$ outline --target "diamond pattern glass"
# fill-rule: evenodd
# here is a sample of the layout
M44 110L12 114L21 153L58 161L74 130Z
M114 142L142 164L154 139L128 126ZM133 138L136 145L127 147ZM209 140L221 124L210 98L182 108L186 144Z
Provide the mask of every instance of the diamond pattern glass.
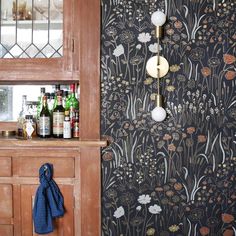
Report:
M63 56L63 0L0 0L0 58L57 58Z

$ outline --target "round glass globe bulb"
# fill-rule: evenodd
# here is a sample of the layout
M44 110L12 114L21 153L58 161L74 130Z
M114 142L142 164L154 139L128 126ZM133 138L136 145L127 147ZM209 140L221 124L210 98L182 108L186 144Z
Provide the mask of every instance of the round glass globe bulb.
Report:
M151 111L151 115L152 119L158 122L159 122L163 121L166 117L167 114L164 108L160 107L156 107Z
M154 25L157 26L162 26L166 21L166 15L161 11L159 10L155 12L151 15L151 20Z

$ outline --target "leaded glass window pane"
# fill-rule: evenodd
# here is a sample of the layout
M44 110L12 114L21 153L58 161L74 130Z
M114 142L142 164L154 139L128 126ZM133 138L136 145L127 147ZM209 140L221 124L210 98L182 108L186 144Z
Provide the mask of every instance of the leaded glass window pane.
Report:
M0 58L57 58L63 56L63 0L0 0Z

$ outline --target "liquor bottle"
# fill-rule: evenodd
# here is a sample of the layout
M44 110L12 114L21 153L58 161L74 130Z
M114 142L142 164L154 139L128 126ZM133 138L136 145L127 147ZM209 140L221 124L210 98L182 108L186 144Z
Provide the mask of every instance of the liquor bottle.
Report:
M48 108L51 114L52 110L53 112L53 107L54 103L55 95L54 93L50 93L50 97L48 103Z
M25 121L25 117L28 113L27 108L27 97L28 96L24 95L22 97L22 107L18 117L17 124L17 133L18 137L23 137L23 126Z
M68 99L68 91L66 90L63 91L62 104L64 108L65 108L67 97Z
M40 96L37 98L39 99L37 109L37 119L39 119L40 113L42 109L43 103L43 98L45 94L45 88L43 87L41 88L40 89Z
M56 85L55 86L55 93L54 91L55 97L53 107L53 111L57 105L57 96L60 94L58 94L60 91L60 85L58 84Z
M70 113L70 119L72 130L73 128L73 127L75 119L75 113L76 109L78 112L79 108L79 103L75 95L75 84L71 84L70 89L70 95L67 99L65 109L69 111Z
M40 89L40 96L38 98L37 112L36 119L37 135L39 135L39 121L40 113L42 109L43 103L43 98L45 94L45 88L43 87L41 88Z
M73 138L79 138L79 112L77 111L75 111L75 117L73 129Z
M63 127L63 138L66 139L70 139L71 137L71 126L70 122L69 111L65 111L65 117Z
M63 136L63 130L64 116L64 112L65 110L62 105L62 96L59 94L57 97L57 106L54 108L53 113L53 137L58 138L62 138Z
M40 114L39 121L39 137L44 138L49 138L51 134L51 122L50 113L48 109L47 101L47 97L45 95L43 98L43 106Z

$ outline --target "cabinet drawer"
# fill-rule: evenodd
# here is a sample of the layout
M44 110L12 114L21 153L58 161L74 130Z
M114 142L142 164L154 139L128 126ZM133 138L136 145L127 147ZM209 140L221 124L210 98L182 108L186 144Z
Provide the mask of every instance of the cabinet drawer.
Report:
M6 184L0 184L0 218L7 219L12 218L13 214L12 193L12 185ZM0 234L0 235L4 235L5 234Z
M53 174L54 177L68 177L73 178L74 176L74 158L72 157L32 157L28 156L26 157L17 157L14 159L13 170L13 175L25 177L38 177L39 173L39 169L43 164L48 163L53 164L54 173Z
M13 236L13 226L11 225L0 225L0 235L3 236Z
M0 176L3 177L8 177L12 175L11 161L11 157L4 157L0 156Z

